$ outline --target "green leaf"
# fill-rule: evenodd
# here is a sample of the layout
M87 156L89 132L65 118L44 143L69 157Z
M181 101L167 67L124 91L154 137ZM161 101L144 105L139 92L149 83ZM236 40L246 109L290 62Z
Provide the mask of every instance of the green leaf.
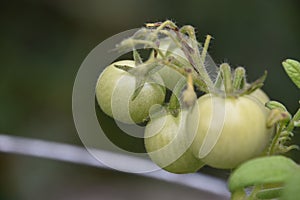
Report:
M294 121L294 127L300 127L300 120L296 121Z
M299 108L293 117L293 119L296 124L299 123L300 123L300 108ZM296 126L296 125L295 124L295 126Z
M233 193L232 192L231 199L232 200L245 200L247 195L246 194L244 190L243 189L239 189L241 190L238 190Z
M251 186L267 184L276 183L281 183L285 181L292 175L293 175L294 171L298 169L298 165L292 160L286 157L282 156L271 156L265 157L258 158L245 162L232 173L229 179L229 189L232 193L237 190Z
M288 59L283 62L282 63L283 66L286 72L290 78L299 89L300 89L300 63L298 61L290 59Z
M268 189L262 190L256 193L256 198L261 199L272 199L280 197L283 189L281 188L270 188L272 189Z
M280 102L274 101L270 101L266 103L266 107L272 110L272 109L276 109L275 108L283 111L287 111L286 107L282 104Z
M300 182L300 170L298 169L287 181L284 189L282 193L282 195L281 200L299 200Z

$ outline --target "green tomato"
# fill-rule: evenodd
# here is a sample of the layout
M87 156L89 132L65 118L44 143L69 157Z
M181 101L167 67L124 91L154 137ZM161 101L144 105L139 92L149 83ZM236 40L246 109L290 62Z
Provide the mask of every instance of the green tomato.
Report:
M103 112L117 120L126 123L138 123L142 122L147 118L149 114L149 110L153 105L158 104L163 104L165 97L165 88L156 83L152 82L146 82L144 86L136 98L132 101L132 96L135 90L136 77L127 72L117 68L113 65L124 65L132 67L135 67L135 62L131 60L123 60L114 63L108 66L101 74L98 79L96 87L96 96L98 103L103 111ZM160 78L156 76L156 80Z
M195 172L205 164L194 156L190 147L192 143L192 140L188 140L186 129L186 120L187 112L182 110L176 118L172 114L167 114L163 116L152 119L147 125L145 131L145 146L148 153L153 162L155 162L157 165L166 170L173 173L191 173Z
M188 61L182 50L176 46L174 42L169 38L161 39L159 48L163 54L172 56L179 60L181 62L188 62ZM173 90L176 85L180 80L180 79L185 78L182 74L175 70L167 66L163 66L158 72L161 77L163 80L164 84L168 89ZM154 57L154 53L152 52L149 59L153 59ZM161 57L158 53L157 58L161 58Z
M245 95L237 98L233 97L229 97L225 98L216 96L211 94L207 94L199 98L188 117L187 124L189 134L193 135L196 131L196 136L192 146L193 152L198 158L202 160L208 165L217 168L227 169L237 167L240 163L257 156L263 151L271 139L272 133L272 129L268 129L266 125L267 117L267 112L262 103L250 95Z
M181 79L185 79L185 77L181 74L175 70L169 67L165 66L157 72L159 73L159 74L163 80L165 87L171 90L173 90L177 84Z
M256 98L263 104L268 103L266 102L270 101L269 97L267 95L264 91L259 88L260 89L257 89L249 95L254 96L252 97Z

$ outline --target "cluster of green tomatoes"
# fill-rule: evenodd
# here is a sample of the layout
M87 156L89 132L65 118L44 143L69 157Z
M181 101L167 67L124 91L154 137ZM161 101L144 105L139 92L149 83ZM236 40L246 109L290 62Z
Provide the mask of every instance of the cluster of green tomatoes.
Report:
M103 112L120 122L136 124L146 123L144 138L145 147L150 158L160 167L170 172L177 173L193 173L205 165L223 169L233 169L243 162L260 155L264 152L272 137L273 127L268 122L269 111L264 104L269 101L268 97L260 88L263 84L264 76L251 84L246 81L245 68L239 67L234 70L226 63L214 68L207 63L208 58L207 51L210 38L208 35L203 48L196 39L194 29L191 25L178 28L171 20L166 22L149 24L138 31L131 37L123 41L118 47L119 49L130 48L133 52L133 60L123 60L115 62L105 68L99 77L96 87L96 97L99 105ZM145 48L151 48L152 52L148 59L144 62L134 47L141 45Z

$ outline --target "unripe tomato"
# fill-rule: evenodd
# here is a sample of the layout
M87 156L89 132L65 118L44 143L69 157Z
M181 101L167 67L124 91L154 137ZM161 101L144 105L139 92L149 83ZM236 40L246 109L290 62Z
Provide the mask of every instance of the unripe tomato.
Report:
M217 168L221 168L225 169L234 168L242 162L259 155L264 150L272 135L272 129L268 129L266 125L267 114L263 104L252 96L250 95L246 95L239 97L220 97L212 94L208 94L199 98L188 118L187 122L190 134L192 134L196 131L197 135L192 145L193 153L200 159L208 165Z
M98 79L96 87L96 96L98 103L103 111L103 112L117 120L126 123L139 123L148 117L149 113L149 109L156 104L163 104L165 97L165 88L153 82L146 82L143 88L136 98L132 101L132 96L135 90L136 77L127 72L117 68L113 65L125 65L131 67L135 67L135 62L131 60L123 60L114 63L110 65L103 71Z
M160 43L159 48L164 55L167 55L172 56L179 60L181 62L188 62L188 61L182 50L176 46L174 42L169 38L164 39L160 40ZM171 90L174 89L174 88L179 81L180 79L185 78L182 74L171 68L167 66L163 66L158 72L162 79L163 79L165 87ZM152 52L151 56L150 54L150 59L154 58L154 53ZM162 57L158 54L157 57L159 59Z
M260 89L257 89L249 95L254 96L252 97L256 98L263 104L268 103L266 102L270 101L269 97L267 95L263 90L259 88Z
M188 140L186 129L186 120L187 112L182 110L176 118L170 114L168 114L162 117L152 119L147 125L145 131L145 146L148 153L153 162L155 162L157 165L166 170L173 173L192 173L196 171L202 167L204 163L195 157L191 151L190 146L193 140Z
M167 66L164 66L163 68L158 71L159 75L160 75L164 82L164 84L168 89L173 90L178 82L182 79L185 79L185 77L181 74L173 69Z

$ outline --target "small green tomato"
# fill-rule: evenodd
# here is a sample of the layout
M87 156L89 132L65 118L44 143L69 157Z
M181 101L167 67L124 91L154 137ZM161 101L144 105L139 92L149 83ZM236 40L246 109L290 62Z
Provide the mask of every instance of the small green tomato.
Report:
M153 105L158 104L163 104L165 97L165 89L159 85L153 82L146 82L144 86L138 95L133 101L132 96L134 94L136 81L136 77L127 72L117 68L113 65L127 66L132 67L136 67L134 61L130 60L123 60L114 63L108 66L101 74L98 79L96 87L96 96L98 103L103 111L103 112L117 120L126 123L138 123L142 122L147 118L149 114L149 110Z
M166 170L173 173L191 173L195 172L203 166L204 166L204 163L195 157L192 152L190 146L193 140L188 140L186 129L186 121L187 111L181 111L177 117L172 116L174 115L168 114L164 115L164 116L152 119L147 125L145 131L145 146L148 153L153 162L155 162L157 165Z
M188 123L189 133L191 134L198 133L192 145L194 155L200 159L208 165L217 168L221 168L225 169L234 168L241 163L258 155L264 150L272 135L272 129L268 129L266 125L267 114L263 104L252 96L250 95L246 95L238 97L220 97L212 94L208 94L199 98L193 108L191 113L188 117Z
M165 38L167 39L162 39L160 42L159 48L162 53L166 56L171 56L175 58L179 61L183 63L188 63L188 61L182 50L178 47L175 44L170 38ZM164 84L168 89L173 90L176 85L181 79L185 78L182 74L175 70L167 66L163 66L158 72L161 77L163 80ZM153 51L151 55L150 54L150 59L153 59L154 55ZM157 58L162 58L158 53Z

